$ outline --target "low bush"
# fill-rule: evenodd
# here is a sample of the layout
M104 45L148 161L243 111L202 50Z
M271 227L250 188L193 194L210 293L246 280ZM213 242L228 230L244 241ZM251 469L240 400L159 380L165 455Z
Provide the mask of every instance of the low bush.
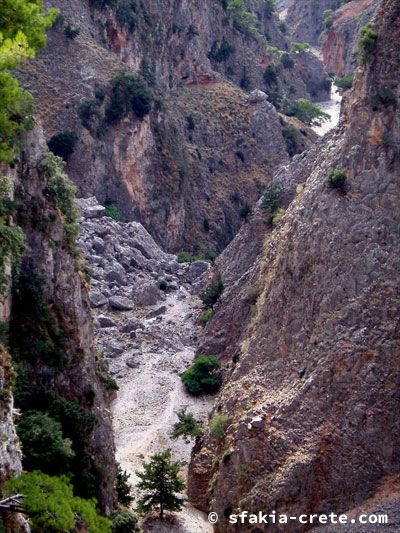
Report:
M246 202L241 206L239 214L240 218L244 220L246 223L248 220L248 219L252 212L252 208L248 202Z
M189 413L187 414L185 410L180 410L182 411L177 412L178 421L174 425L171 434L171 439L175 440L181 437L195 438L202 435L202 430L198 422L194 419L193 415Z
M97 99L86 99L81 102L79 108L79 116L82 124L87 130L91 131L101 117L100 108L100 101Z
M311 47L309 43L305 42L293 42L290 50L291 52L298 53L306 51L310 49Z
M346 76L348 77L336 78L334 82L337 87L341 89L346 90L352 88L353 82L354 77L352 76Z
M224 414L215 414L210 421L210 434L214 439L218 440L222 439L225 433L225 429L228 421L228 415Z
M129 76L125 74L121 74L111 81L112 91L109 103L106 109L105 115L107 123L117 123L122 117L131 112L140 119L150 112L153 99L152 93L146 83L139 78L134 76Z
M279 208L282 200L283 194L283 190L281 186L276 183L272 182L267 185L264 191L262 198L261 208L268 216L268 222L272 223L272 218Z
M286 210L283 208L278 208L272 219L272 226L275 227L277 226L285 214Z
M119 387L116 380L110 376L108 375L102 375L101 377L101 381L102 381L106 390L119 390Z
M178 263L190 263L194 261L194 258L192 254L188 252L179 252L177 255L177 259Z
M201 314L199 318L200 323L204 325L206 325L211 318L213 317L214 313L213 309L211 308L206 308Z
M374 30L371 22L369 22L364 26L362 27L360 31L358 43L359 55L359 60L361 64L370 63L374 58L374 54L377 42L378 37L378 33Z
M73 40L79 35L80 31L80 29L76 27L74 27L70 24L66 24L68 25L64 28L64 32L65 36L72 40Z
M334 170L330 172L330 173L327 180L327 185L331 188L336 189L342 191L344 191L346 183L347 178L346 173L342 170Z
M283 53L280 59L281 62L284 68L289 69L293 69L295 65L295 63L291 56L287 52Z
M61 157L64 161L68 161L69 157L70 157L74 150L77 139L76 133L70 131L66 131L57 134L52 137L47 143L50 150L57 156Z
M220 362L213 356L202 355L197 357L191 367L181 374L181 379L186 388L191 394L195 395L203 393L209 393L217 391L221 385L222 379L220 368Z
M64 438L61 424L47 414L39 411L26 411L18 422L17 429L17 433L21 441L23 453L23 465L26 470L39 470L51 475L58 475L70 471L71 462L75 455L72 449L72 440Z
M228 43L224 37L219 45L218 41L214 41L211 49L208 55L209 59L219 63L222 62L226 62L229 58L235 51L234 47Z
M138 520L136 516L132 513L126 510L121 510L114 513L111 518L112 520L112 524L111 529L113 533L139 533L140 529L138 525Z
M267 66L265 70L264 69L263 77L265 84L270 85L276 84L277 82L277 75L276 66L272 64L268 66Z
M159 279L158 282L158 288L162 291L167 291L168 287L168 282L164 279Z
M105 216L111 218L116 221L120 221L120 216L118 208L116 201L108 199L107 199L104 204L105 208Z
M200 298L205 306L206 307L211 307L217 302L223 291L224 287L223 282L221 276L218 274L214 276L214 277L208 286L205 291L200 294Z

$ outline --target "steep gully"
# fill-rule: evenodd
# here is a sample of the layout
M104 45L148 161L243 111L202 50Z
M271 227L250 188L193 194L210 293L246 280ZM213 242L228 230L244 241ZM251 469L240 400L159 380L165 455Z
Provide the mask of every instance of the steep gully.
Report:
M186 409L199 420L205 422L213 400L206 397L194 398L186 393L179 377L180 373L188 367L195 356L198 324L201 304L198 294L207 277L207 265L200 262L191 266L178 264L174 255L164 254L141 224L116 222L104 216L104 208L94 198L79 201L82 213L80 243L90 264L92 278L91 303L96 319L96 336L99 349L106 358L110 373L117 381L119 389L112 405L117 460L131 476L132 492L136 496L138 479L135 473L153 452L170 447L174 456L183 466L182 473L185 477L193 443L188 440L171 441L170 434L178 410ZM204 533L212 531L205 515L188 504L173 523L150 525L146 527L181 533ZM340 110L340 96L333 89L331 101L321 103L323 110L331 114L331 119L315 130L320 134L324 134L337 124ZM161 279L168 283L167 293L157 288Z

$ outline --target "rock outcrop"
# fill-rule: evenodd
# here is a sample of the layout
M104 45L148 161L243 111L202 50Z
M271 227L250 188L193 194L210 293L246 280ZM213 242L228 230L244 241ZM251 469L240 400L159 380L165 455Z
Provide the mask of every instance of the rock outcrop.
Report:
M353 0L334 12L332 16L332 25L322 34L321 41L321 45L324 63L327 71L341 77L352 75L356 67L358 52L358 37L360 28L366 24L373 16L378 4L378 0Z
M10 293L11 313L9 317L9 332L6 336L10 353L17 364L18 376L14 388L15 404L23 412L29 410L42 410L58 417L63 429L72 440L75 457L73 482L76 493L85 497L96 497L102 512L108 514L114 509L116 498L115 488L116 474L115 454L109 407L110 396L105 387L102 377L107 367L99 360L95 345L86 280L81 260L74 243L75 237L74 225L65 214L67 209L73 209L69 203L70 186L61 172L60 163L48 158L42 132L36 128L28 137L24 145L18 165L13 172L15 209L15 223L22 227L26 238L25 249L18 275L14 277ZM21 473L20 456L10 415L5 412L6 432L9 424L9 441L7 448L10 455L9 466L0 465L3 474L9 471L15 475ZM1 371L11 373L7 359ZM8 411L13 407L10 399Z
M75 148L68 162L68 172L83 197L94 195L104 204L107 199L116 203L123 220L139 220L165 249L177 251L185 248L198 253L213 248L221 249L230 241L240 226L240 206L246 202L254 203L278 165L287 161L287 151L275 110L261 101L258 108L245 105L246 91L259 87L278 105L284 96L290 100L303 97L322 100L327 98L327 89L322 63L308 53L293 55L294 68L285 68L276 56L276 48L285 51L289 46L284 34L279 30L277 17L269 12L264 1L247 3L257 17L258 31L241 27L225 12L221 3L213 0L175 3L169 0L132 3L124 17L117 8L98 9L95 2L58 0L53 3L60 8L63 17L49 33L49 45L37 59L26 66L20 76L22 83L36 96L38 117L42 121L47 138L64 131L77 133ZM140 119L130 113L112 124L104 118L112 93L110 80L122 72L141 76L153 91L154 100L150 114ZM276 64L276 76L266 86L263 75L265 68ZM69 25L80 32L75 38L69 38L64 32ZM267 47L264 35L270 39Z
M290 514L349 511L373 496L380 486L399 474L399 345L399 236L398 232L400 191L398 178L400 125L399 114L400 90L399 85L400 65L396 47L400 37L400 4L395 0L381 0L374 22L378 37L371 63L357 70L353 89L346 98L343 116L339 127L305 155L281 170L274 179L286 187L282 203L286 211L276 228L260 230L262 210L244 227L218 260L217 266L222 275L226 289L205 332L203 347L226 362L224 387L216 399L214 412L228 415L224 436L216 442L208 432L197 444L190 468L189 496L200 509L218 511L220 520L216 531L236 531L225 518L238 508L253 511L274 509ZM347 176L345 188L337 189L327 186L329 173L337 169Z

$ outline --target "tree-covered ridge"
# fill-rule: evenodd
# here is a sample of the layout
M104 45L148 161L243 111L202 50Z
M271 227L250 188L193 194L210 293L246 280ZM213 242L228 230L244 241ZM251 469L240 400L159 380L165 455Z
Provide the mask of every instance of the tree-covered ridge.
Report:
M58 11L54 8L44 11L43 0L3 0L0 4L0 161L11 162L14 155L14 150L19 134L31 125L31 116L33 108L33 101L31 95L20 88L18 82L9 70L15 68L24 60L34 57L38 50L46 45L46 28L50 27L56 18Z

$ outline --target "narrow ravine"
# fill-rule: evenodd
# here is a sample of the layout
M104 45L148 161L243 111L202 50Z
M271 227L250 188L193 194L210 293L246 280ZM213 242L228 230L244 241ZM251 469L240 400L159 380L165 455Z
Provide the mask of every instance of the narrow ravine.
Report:
M330 100L319 103L321 110L330 115L329 119L321 123L321 125L313 127L313 130L318 134L322 136L326 134L338 124L340 116L342 97L336 86L332 82L331 95Z
M104 209L93 199L80 201L84 216L81 222L80 243L91 267L91 301L96 321L96 337L98 346L107 363L109 373L117 382L119 389L112 404L113 422L117 459L123 469L129 473L133 496L137 497L136 485L139 480L135 474L153 453L171 448L174 459L182 464L181 476L186 477L191 452L194 442L188 439L171 440L170 435L173 425L177 421L176 412L185 409L201 422L205 421L211 406L211 398L206 396L194 397L186 393L179 376L192 362L195 356L197 328L197 320L201 307L201 302L194 287L199 283L199 275L206 270L207 264L192 266L178 264L175 256L163 252L139 222L121 223L104 216ZM187 504L184 510L165 524L158 521L143 525L143 530L164 531L179 533L208 533L212 531L205 515ZM160 290L161 281L167 285L166 290Z

